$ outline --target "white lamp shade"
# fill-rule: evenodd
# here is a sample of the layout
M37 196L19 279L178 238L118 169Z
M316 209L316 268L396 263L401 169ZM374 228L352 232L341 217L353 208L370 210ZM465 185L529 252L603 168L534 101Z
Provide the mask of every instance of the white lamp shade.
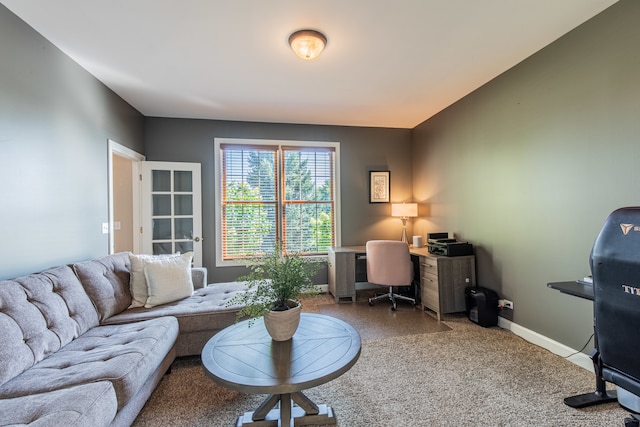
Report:
M395 217L418 217L418 203L402 203L400 204L392 204L392 210L391 215Z

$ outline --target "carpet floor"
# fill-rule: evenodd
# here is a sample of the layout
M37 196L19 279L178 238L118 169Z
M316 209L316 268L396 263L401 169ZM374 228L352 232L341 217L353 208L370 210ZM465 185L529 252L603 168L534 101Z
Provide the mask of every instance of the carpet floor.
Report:
M447 331L452 329L443 322L434 321L429 314L423 313L409 305L403 305L399 303L396 312L389 309L389 304L380 303L374 306L370 306L365 302L358 302L354 304L331 304L319 306L318 313L335 317L345 321L355 328L360 334L362 340L429 333ZM384 309L378 305L385 305Z
M325 403L334 409L339 426L622 426L627 412L615 402L584 409L574 409L563 404L563 397L594 391L595 382L593 374L500 328L482 328L460 315L446 315L441 322L409 305L399 304L397 312L390 311L389 304L381 302L372 307L362 302L351 304L333 304L330 299L321 298L305 304L305 310L335 316L350 323L360 332L362 339L362 354L353 368L337 379L306 391L306 395L316 403ZM237 417L244 412L256 409L264 399L265 395L250 395L229 390L217 385L205 375L198 357L176 359L171 374L165 376L133 424L137 427L160 426L235 426Z

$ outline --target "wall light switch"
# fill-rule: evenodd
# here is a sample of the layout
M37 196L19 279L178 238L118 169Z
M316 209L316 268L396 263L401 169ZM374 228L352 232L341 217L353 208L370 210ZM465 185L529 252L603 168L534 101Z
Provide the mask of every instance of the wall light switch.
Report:
M102 223L102 234L108 234L109 232L109 224L107 223Z

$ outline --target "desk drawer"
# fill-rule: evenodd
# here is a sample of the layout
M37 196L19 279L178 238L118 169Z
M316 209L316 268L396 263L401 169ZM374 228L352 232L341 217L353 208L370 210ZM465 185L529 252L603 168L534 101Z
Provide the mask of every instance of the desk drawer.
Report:
M436 312L440 312L439 305L439 296L437 291L435 292L431 290L427 289L422 289L421 294L421 301L422 305Z
M420 288L427 290L436 294L437 296L439 287L438 286L438 276L431 274L427 273L422 275L420 279Z
M433 274L427 273L421 275L421 288L424 289L428 289L437 293L439 288L438 283L438 276Z
M435 311L439 311L439 295L438 276L431 274L423 274L421 278L421 300L423 305Z
M429 274L438 275L437 259L429 257L420 257L420 267L421 275Z

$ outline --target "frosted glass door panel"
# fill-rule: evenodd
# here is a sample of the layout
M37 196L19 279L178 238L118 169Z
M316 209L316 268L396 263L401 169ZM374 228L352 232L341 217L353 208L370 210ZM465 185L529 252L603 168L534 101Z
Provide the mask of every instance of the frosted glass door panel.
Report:
M176 218L174 221L174 239L178 240L179 239L183 240L186 239L193 240L193 218Z
M153 228L153 241L164 240L171 240L172 237L171 220L170 218L166 219L156 219L158 218L152 220Z
M176 245L176 251L179 251L180 253L184 253L188 252L193 251L193 242L177 242Z
M153 253L156 254L170 254L174 253L172 249L172 244L169 242L165 243L154 243L153 246Z
M177 192L193 192L193 179L191 171L174 171L174 190Z
M193 215L193 195L175 195L174 197L175 215Z
M171 190L171 175L170 171L164 170L152 170L152 187L154 192L163 191L167 192Z
M153 203L153 217L160 216L171 216L171 195L152 195Z

